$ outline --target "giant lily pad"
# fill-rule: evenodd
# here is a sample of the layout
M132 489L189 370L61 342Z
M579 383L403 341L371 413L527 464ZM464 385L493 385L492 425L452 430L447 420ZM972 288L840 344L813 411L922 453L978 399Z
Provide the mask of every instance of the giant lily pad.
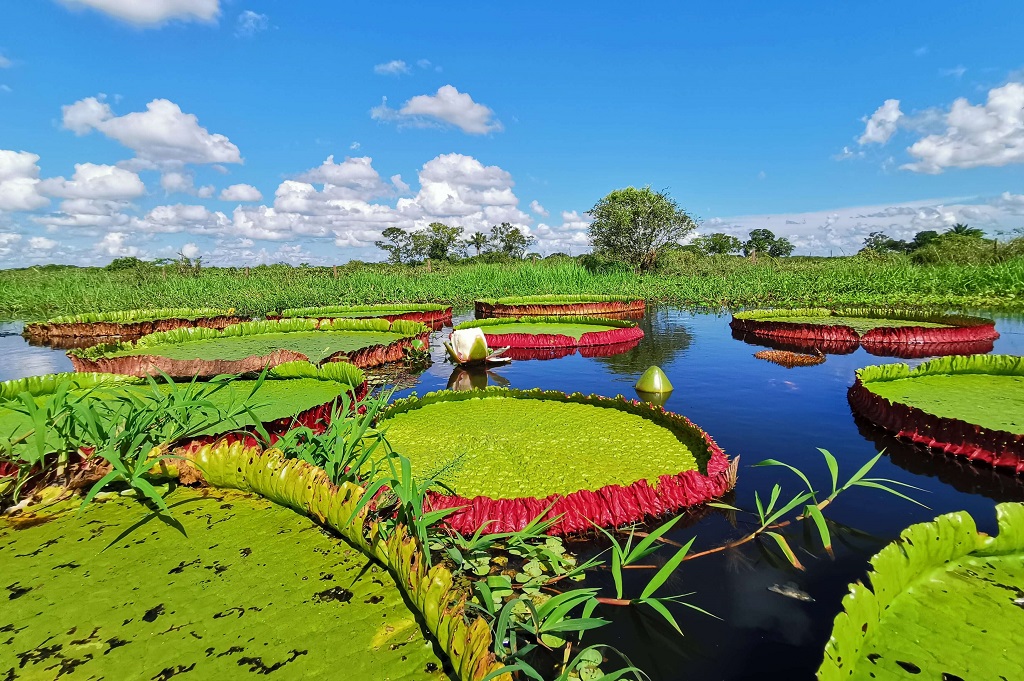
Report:
M534 296L508 297L493 299L482 299L475 301L475 310L477 318L513 316L569 316L623 314L631 316L641 316L645 310L646 304L644 300L626 296L606 295L536 295Z
M843 600L843 611L837 616L818 677L822 681L885 679L894 680L931 679L948 681L982 679L1024 679L1024 657L1020 653L1020 632L1024 624L1024 504L1009 503L996 506L999 530L995 538L977 532L973 518L965 512L948 514L904 530L899 538L871 559L870 588L858 581Z
M904 439L949 453L1019 472L1024 472L1024 358L1014 356L976 355L977 356L936 358L913 369L903 364L868 366L857 371L857 378L848 395L852 408L867 419Z
M4 605L0 615L0 677L7 679L181 679L289 678L342 678L380 680L446 679L442 666L388 571L298 514L258 497L242 493L178 488L166 498L186 535L155 519L139 502L117 499L89 505L76 516L77 503L31 517L0 521L0 554L3 558Z
M230 325L248 321L250 317L236 315L233 309L185 308L163 308L105 312L95 312L55 317L44 322L27 324L22 333L31 340L44 340L64 338L119 336L136 337L151 333L189 327L220 329Z
M547 510L547 517L562 516L552 531L562 533L591 529L593 523L610 527L709 501L733 487L736 471L713 439L684 417L634 401L536 390L524 391L494 387L470 392L443 391L394 402L378 421L392 447L410 459L416 473L437 478L455 493L430 497L432 507L466 507L447 518L455 529L468 533L487 523L488 531L516 531Z
M429 329L422 324L404 321L389 322L382 319L344 319L320 321L312 319L288 319L237 324L218 331L207 329L184 329L148 335L134 342L112 344L73 350L68 353L76 370L126 374L139 376L164 372L174 377L210 376L218 374L251 372L288 361L310 361L314 363L345 361L366 368L402 359L404 347L410 347L413 339L429 342Z
M327 319L348 318L352 319L369 318L381 318L390 321L402 320L418 322L431 325L450 323L452 318L452 306L439 304L396 303L391 304L310 307L286 309L280 313L280 318L304 318Z
M643 338L644 333L636 323L623 320L583 317L540 316L536 317L505 317L465 322L456 326L456 331L471 328L481 328L490 347L509 347L512 359L523 359L534 358L529 352L518 354L514 351L541 351L539 358L549 358L552 353L561 356L573 353L577 347L615 346L621 352L631 349Z
M845 309L835 310L814 308L787 310L752 310L735 313L730 325L736 337L757 342L781 341L789 346L777 349L847 353L860 345L870 353L883 356L920 357L940 355L991 352L993 342L999 336L991 319L956 315L933 314L911 311L876 309Z

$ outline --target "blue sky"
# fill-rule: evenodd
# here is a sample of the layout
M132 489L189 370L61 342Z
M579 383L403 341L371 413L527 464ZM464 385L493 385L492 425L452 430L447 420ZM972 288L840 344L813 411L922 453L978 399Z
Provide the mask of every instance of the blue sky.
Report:
M506 220L534 233L540 253L585 251L586 210L608 191L625 185L664 187L691 213L703 219L702 230L740 234L761 226L791 238L803 253L851 252L876 228L901 237L963 221L995 233L1024 227L1024 54L1017 47L1024 23L1018 3L794 3L444 3L355 3L228 0L37 0L3 4L0 22L0 267L15 267L51 261L100 265L120 255L171 256L180 251L216 263L301 262L330 263L383 257L371 244L387 225L415 229L435 220L464 225L469 232Z

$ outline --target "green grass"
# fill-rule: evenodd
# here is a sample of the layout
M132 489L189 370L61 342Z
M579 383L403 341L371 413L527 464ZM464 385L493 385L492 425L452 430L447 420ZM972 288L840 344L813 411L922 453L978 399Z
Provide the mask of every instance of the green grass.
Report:
M915 265L905 258L877 261L861 258L761 258L755 263L739 257L698 258L681 273L638 275L628 271L593 273L570 258L508 264L434 265L431 272L422 267L352 264L339 268L337 279L330 268L272 266L252 268L248 276L239 268L209 268L194 277L154 268L110 272L94 268L36 268L0 271L0 318L41 319L59 314L179 306L236 308L239 314L260 314L295 307L408 302L471 304L474 299L558 293L577 295L621 295L690 306L727 306L828 307L859 306L1024 309L1024 258L991 265Z
M582 489L595 490L609 484L628 484L642 478L654 482L660 476L699 468L693 453L667 428L642 417L611 408L546 400L489 397L453 402L439 402L401 413L380 422L392 447L410 459L417 474L434 475L458 494L468 497L483 495L494 498L534 496L540 498L556 493L567 494Z
M1024 433L1024 376L972 374L959 374L949 375L933 374L888 381L873 382L867 385L872 392L891 401L916 407L935 416L960 419L966 422L1013 433Z
M404 338L402 334L386 332L360 331L311 331L303 332L269 333L256 335L216 338L172 344L136 347L111 353L107 357L139 355L154 355L180 360L198 359L211 360L238 360L253 356L265 356L279 349L288 349L304 354L312 363L318 363L338 351L350 352L378 344L386 345Z

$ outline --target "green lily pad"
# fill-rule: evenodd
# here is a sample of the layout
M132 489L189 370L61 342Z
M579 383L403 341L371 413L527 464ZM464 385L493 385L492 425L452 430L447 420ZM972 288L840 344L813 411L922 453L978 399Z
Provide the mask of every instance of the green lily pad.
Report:
M999 529L996 538L979 533L971 516L964 512L942 515L931 522L910 526L871 560L870 588L858 582L852 585L835 624L818 677L822 681L845 679L946 679L1024 679L1024 657L1020 653L1019 635L1024 625L1024 504L1009 503L996 506Z
M139 502L119 499L93 504L76 517L77 503L17 524L0 520L0 555L4 556L2 584L7 592L0 618L0 679L172 679L248 679L273 674L282 679L332 678L408 680L443 679L442 665L388 573L355 550L298 514L253 495L178 488L166 498L188 536L154 518Z

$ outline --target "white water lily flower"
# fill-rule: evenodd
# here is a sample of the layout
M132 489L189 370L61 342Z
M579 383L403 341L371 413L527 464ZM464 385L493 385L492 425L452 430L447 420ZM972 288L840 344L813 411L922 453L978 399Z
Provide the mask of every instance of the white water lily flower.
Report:
M506 362L510 359L498 356L508 349L491 350L487 345L486 337L481 328L474 327L465 329L455 330L451 333L450 340L444 344L452 361L458 364L466 364L492 362Z

